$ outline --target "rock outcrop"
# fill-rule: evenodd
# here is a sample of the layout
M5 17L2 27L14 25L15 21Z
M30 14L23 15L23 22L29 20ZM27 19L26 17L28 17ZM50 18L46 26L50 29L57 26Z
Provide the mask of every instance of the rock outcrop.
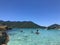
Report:
M0 30L8 30L6 28L8 27L6 26L0 25Z

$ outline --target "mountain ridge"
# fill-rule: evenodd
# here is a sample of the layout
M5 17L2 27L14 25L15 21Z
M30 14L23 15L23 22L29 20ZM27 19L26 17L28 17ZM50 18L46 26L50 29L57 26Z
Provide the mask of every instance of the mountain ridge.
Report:
M4 21L0 20L0 24L5 25L6 25L10 28L38 28L50 30L51 29L60 29L60 25L58 24L53 24L46 27L47 26L41 26L31 21Z
M53 24L47 27L48 31L50 29L60 29L60 25L58 24Z
M0 24L5 25L9 26L7 27L18 28L45 28L45 26L41 26L31 21L21 21L23 22L19 21L0 21Z

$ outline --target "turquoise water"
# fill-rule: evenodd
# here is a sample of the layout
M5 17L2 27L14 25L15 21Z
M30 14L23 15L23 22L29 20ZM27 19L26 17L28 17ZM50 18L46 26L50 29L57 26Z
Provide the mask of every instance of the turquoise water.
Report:
M10 37L10 41L9 41L8 45L60 45L60 30L46 30L38 29L40 34L36 35L38 34L35 34L35 33L37 29L11 29L13 30L9 30L8 33ZM23 32L20 31L23 30ZM32 31L33 31L33 32L32 33Z

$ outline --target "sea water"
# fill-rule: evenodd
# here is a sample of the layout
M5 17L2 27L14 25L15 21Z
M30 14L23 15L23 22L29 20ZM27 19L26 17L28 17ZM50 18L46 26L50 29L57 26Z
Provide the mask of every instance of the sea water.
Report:
M8 45L60 45L60 30L50 30L38 29L39 30L39 34L34 33L38 30L37 29L16 29L18 28L7 31L10 38L10 42L9 40ZM20 31L22 30L22 32Z

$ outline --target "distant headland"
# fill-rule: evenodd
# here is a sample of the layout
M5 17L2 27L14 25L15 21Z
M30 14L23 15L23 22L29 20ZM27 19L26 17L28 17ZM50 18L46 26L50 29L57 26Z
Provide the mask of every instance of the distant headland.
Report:
M58 24L53 24L47 27L48 30L53 29L59 29L60 31L60 25Z
M47 30L51 30L51 29L60 29L60 25L57 24L52 24L52 25L50 25L50 26L46 27L45 26L41 26L31 21L22 21L21 23L20 21L2 21L2 20L0 20L0 28L1 28L1 25L2 27L4 26L7 26L6 29L11 29L11 28L40 28L40 29L47 29ZM3 26L2 26L3 25Z

